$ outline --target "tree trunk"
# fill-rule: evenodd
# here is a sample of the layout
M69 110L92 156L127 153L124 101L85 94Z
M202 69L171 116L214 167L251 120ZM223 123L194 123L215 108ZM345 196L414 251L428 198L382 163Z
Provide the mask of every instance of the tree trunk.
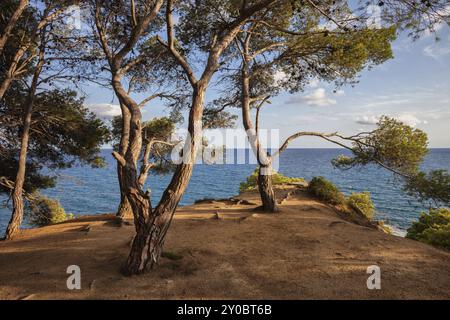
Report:
M120 202L117 211L116 216L123 219L132 219L133 217L133 211L130 203L126 194L126 186L124 186L123 179L124 171L121 165L118 162L117 167L118 179L119 183L120 193Z
M164 193L159 204L151 214L149 222L145 224L136 226L136 233L129 256L127 260L126 271L128 275L138 274L152 268L157 265L161 254L165 239L166 233L170 226L174 214L180 200L189 182L193 169L193 164L181 164L178 167L169 186ZM146 209L146 202L141 202L138 210L141 212Z
M29 134L31 123L32 111L36 87L32 87L25 111L23 125L23 130L21 140L21 145L18 163L18 170L16 176L14 188L12 194L13 210L11 219L7 227L5 239L9 240L12 239L18 232L23 219L24 211L24 204L22 194L25 180L27 152L29 143Z
M136 233L126 265L126 273L130 275L134 274L138 274L152 268L158 263L167 231L169 228L174 214L180 200L189 182L192 173L196 155L201 141L202 134L201 121L203 110L203 103L206 86L199 85L194 88L192 104L189 117L189 125L188 129L189 135L183 151L183 163L177 167L169 185L164 192L162 197L158 205L152 213L149 204L149 200L143 200L143 196L142 192L135 193L129 192L129 198L134 210L140 215L141 219L135 219L136 229ZM150 212L149 216L145 212Z
M18 162L18 170L16 176L14 188L12 193L13 207L13 211L11 219L7 227L5 238L8 240L13 238L19 230L22 222L24 213L23 188L25 181L26 168L27 154L29 142L29 138L32 116L32 112L36 96L36 91L38 86L38 82L45 60L45 45L42 41L39 48L39 59L34 71L31 83L26 106L24 112L23 125L22 129L21 144ZM46 38L43 33L41 36L41 41Z
M131 205L127 197L126 192L126 187L124 184L124 175L126 174L123 166L119 163L117 163L117 169L118 177L120 192L120 204L119 204L116 216L125 219L133 219L133 213ZM121 156L125 156L125 153L128 147L130 132L130 122L131 116L130 112L126 106L122 102L120 105L122 113L122 127L121 138L119 146L119 153ZM138 155L134 156L137 160Z
M257 158L259 167L258 176L258 188L262 204L263 211L274 213L278 211L276 200L272 184L272 169L271 158L267 154L266 150L262 147L259 138L257 129L258 127L258 119L255 120L257 124L256 129L253 126L250 114L250 81L248 61L244 59L241 74L241 104L243 124L251 147ZM244 45L244 53L248 54L248 46Z
M270 163L269 165L265 166L260 166L258 172L258 188L261 198L263 211L268 212L274 213L278 211L278 209L272 183L272 167Z

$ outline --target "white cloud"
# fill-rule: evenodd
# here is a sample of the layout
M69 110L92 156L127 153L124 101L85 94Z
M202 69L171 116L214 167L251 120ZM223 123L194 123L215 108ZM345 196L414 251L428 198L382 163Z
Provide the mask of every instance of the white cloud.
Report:
M419 119L414 115L410 114L401 114L401 115L394 117L399 121L400 121L409 126L414 127L415 127L420 124L426 124L427 122L428 121L423 121Z
M121 115L121 110L119 105L110 104L106 103L101 103L97 104L91 104L87 105L88 109L94 113L100 118L109 120L113 118L114 116Z
M345 91L341 89L339 90L337 90L333 93L337 96L343 96L345 95Z
M416 115L409 113L404 113L399 115L389 116L409 126L414 127L415 127L420 124L426 124L429 122L425 120L420 120ZM369 115L362 115L364 116L360 116L356 117L355 122L362 125L374 125L378 123L380 117L379 116Z
M378 121L378 117L371 115L367 116L366 114L366 116L362 116L358 117L355 119L356 123L364 125L375 125Z
M320 106L318 107L333 105L337 103L336 100L330 99L332 98L327 97L326 92L324 88L318 88L311 92L311 93L304 96L290 98L286 103L288 104L292 104L305 103L310 106Z

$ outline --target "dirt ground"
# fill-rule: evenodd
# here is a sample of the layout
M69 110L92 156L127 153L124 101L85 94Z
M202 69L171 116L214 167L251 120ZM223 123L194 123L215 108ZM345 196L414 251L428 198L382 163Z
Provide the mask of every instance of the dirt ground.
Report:
M43 228L22 231L16 241L0 242L0 299L239 299L450 299L450 253L415 241L394 236L344 220L331 208L300 192L283 201L279 214L256 213L257 197L249 195L244 202L220 201L207 201L196 205L180 208L169 232L165 248L166 254L158 268L144 275L125 277L119 271L127 256L134 229L132 225L119 225L112 215L93 216ZM78 265L81 269L82 290L68 290L66 286L68 265ZM381 290L368 290L366 284L368 276L367 269L371 264L381 267Z

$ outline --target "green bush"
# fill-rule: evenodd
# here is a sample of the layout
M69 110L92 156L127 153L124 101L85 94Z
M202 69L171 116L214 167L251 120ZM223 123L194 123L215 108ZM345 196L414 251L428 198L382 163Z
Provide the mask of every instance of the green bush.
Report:
M57 223L63 222L67 220L73 216L71 215L67 215L64 209L57 200L51 199L41 195L37 195L34 199L29 202L26 213L29 219L29 223L35 226L44 226Z
M340 204L345 204L345 197L343 193L332 183L323 177L319 176L320 177L314 177L310 182L308 187L308 191L315 196L324 201L335 205Z
M306 182L305 179L301 178L297 178L289 177L283 175L279 173L273 173L272 176L272 181L273 185L279 185L293 183L302 183ZM257 167L249 177L247 177L246 181L241 183L240 186L240 192L248 191L257 188L258 184L257 182L258 178L258 173L259 169Z
M347 200L347 204L352 208L358 212L362 213L364 216L370 220L372 219L375 211L374 209L374 205L371 199L370 193L368 192L363 192L361 193L352 193L348 196Z
M412 239L416 240L435 246L450 250L450 209L446 208L441 208L437 209L430 209L428 213L423 212L418 221L413 223L407 231L406 237Z

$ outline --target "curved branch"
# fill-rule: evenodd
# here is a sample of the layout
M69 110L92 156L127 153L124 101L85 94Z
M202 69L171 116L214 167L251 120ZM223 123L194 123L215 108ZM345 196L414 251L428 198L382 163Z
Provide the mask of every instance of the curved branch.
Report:
M351 141L357 143L361 143L361 141L354 136L346 137L341 135L336 132L327 134L318 132L298 132L288 137L282 145L272 156L273 157L279 156L287 147L291 141L303 136L312 136L321 138L327 141L342 147L353 152L355 151L355 149L341 142L331 139L333 137L344 140ZM407 179L411 178L411 176L397 170L386 165L381 161L374 157L370 157L373 161L382 167L400 176Z
M315 132L297 132L286 139L282 145L273 155L273 157L279 156L288 146L290 142L300 137L305 136L313 136L320 137L331 142L335 143L334 141L330 141L329 137L335 136L336 134L337 133L323 134L325 133ZM349 147L336 142L336 144L340 145L348 149L352 149Z

